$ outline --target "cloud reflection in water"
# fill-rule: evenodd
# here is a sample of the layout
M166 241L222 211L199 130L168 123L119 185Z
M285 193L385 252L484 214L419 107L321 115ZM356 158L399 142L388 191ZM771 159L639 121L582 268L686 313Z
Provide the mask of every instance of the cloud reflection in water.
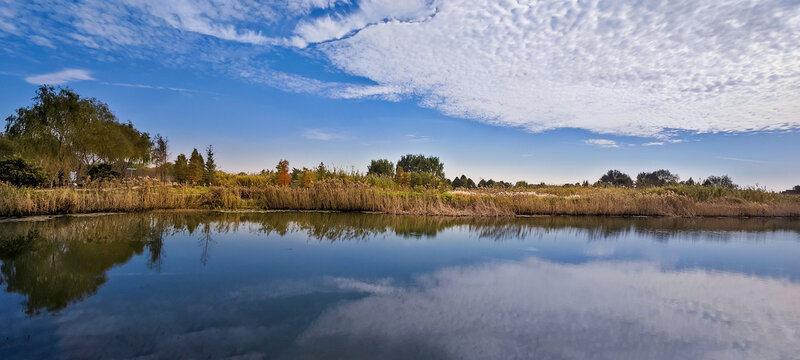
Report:
M563 265L530 258L524 261L486 264L478 266L449 268L420 278L418 286L390 291L383 286L369 297L342 305L326 312L298 340L302 355L343 358L402 358L408 356L469 359L502 358L638 359L786 359L796 355L800 345L800 308L796 307L800 294L800 285L791 282L730 273L696 270L681 272L663 272L656 265L638 262L624 263L595 262L578 265Z

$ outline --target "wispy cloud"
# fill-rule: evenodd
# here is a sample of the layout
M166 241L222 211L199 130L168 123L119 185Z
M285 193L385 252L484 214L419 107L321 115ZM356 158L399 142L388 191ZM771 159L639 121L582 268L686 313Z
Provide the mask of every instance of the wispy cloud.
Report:
M28 76L24 80L29 83L39 85L43 84L54 85L59 85L74 81L94 80L89 71L81 69L65 69L59 72Z
M660 146L665 145L665 142L649 142L647 143L643 143L642 146Z
M340 132L334 132L321 129L304 129L301 135L307 139L324 141L328 141L346 138L346 135Z
M0 9L0 45L13 44L6 39L20 39L47 47L76 46L101 59L113 59L157 57L167 63L213 70L227 76L263 83L286 91L308 93L334 98L414 99L447 115L536 131L560 128L580 128L600 134L647 136L666 142L676 132L746 132L800 128L800 65L796 47L785 45L800 43L800 3L782 0L743 1L739 0L694 1L686 0L645 3L546 0L520 3L483 0L304 0L259 2L250 0L161 1L157 0L55 2L43 0L5 1ZM274 47L306 47L301 53L315 59L323 58L343 73L371 80L370 84L320 81L301 73L291 74L270 70L269 53ZM82 80L77 76L61 81Z
M616 141L607 139L589 139L584 141L584 143L588 145L595 146L603 148L619 148L619 146Z
M217 94L218 96L218 93L202 91L198 90L185 88L154 85L140 84L130 83L108 82L102 82L102 84L115 86L146 89L164 90L173 91L190 94L198 93Z
M433 141L432 140L432 138L428 136L424 135L407 134L406 137L410 143L411 142L424 143Z
M718 156L714 158L724 160L753 163L766 164L777 164L777 162L763 160L749 159L730 157Z

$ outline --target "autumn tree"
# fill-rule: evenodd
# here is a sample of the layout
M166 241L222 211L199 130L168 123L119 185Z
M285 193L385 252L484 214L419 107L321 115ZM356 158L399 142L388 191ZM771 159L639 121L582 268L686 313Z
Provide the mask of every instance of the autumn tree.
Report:
M216 164L214 158L214 150L212 145L209 145L206 149L206 159L203 176L203 183L210 185L214 185L217 183L216 168Z
M151 152L151 158L156 168L160 180L164 182L166 178L166 169L169 155L168 152L168 140L164 137L159 134L157 134L154 139L154 144L153 148Z
M189 160L187 171L187 181L193 184L200 182L203 178L204 171L205 167L205 163L203 158L196 148L195 148L191 154Z
M288 185L291 181L291 177L289 173L289 164L288 160L281 159L276 167L278 174L277 181L278 185L284 186Z
M311 187L313 183L314 179L314 173L312 170L304 168L302 172L301 183L303 187Z
M411 182L411 178L410 174L405 172L403 168L404 167L398 166L396 168L394 180L395 183L400 186L409 186Z

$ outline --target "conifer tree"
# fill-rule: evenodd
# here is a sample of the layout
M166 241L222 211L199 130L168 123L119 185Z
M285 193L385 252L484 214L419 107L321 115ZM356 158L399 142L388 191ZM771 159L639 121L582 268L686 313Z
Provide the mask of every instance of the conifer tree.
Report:
M205 167L205 163L203 158L200 154L197 149L193 149L193 151L189 159L188 169L187 174L187 180L193 184L202 181Z
M212 145L209 145L206 149L206 159L204 171L203 176L203 182L208 185L214 185L217 183L216 178L216 166L214 158L214 150Z
M186 182L187 179L188 163L186 156L183 154L178 155L172 168L172 175L175 181L182 183Z

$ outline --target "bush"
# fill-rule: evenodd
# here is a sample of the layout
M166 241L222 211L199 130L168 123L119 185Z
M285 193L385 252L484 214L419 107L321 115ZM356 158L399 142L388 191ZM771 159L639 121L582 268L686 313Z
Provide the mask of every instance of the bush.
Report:
M88 170L88 176L93 180L100 180L100 181L117 179L121 178L121 174L113 170L111 165L106 163L99 164L95 164L90 166Z
M17 186L37 187L43 185L47 180L46 174L39 168L27 163L26 161L20 158L14 158L0 161L0 182L6 182L12 185Z

